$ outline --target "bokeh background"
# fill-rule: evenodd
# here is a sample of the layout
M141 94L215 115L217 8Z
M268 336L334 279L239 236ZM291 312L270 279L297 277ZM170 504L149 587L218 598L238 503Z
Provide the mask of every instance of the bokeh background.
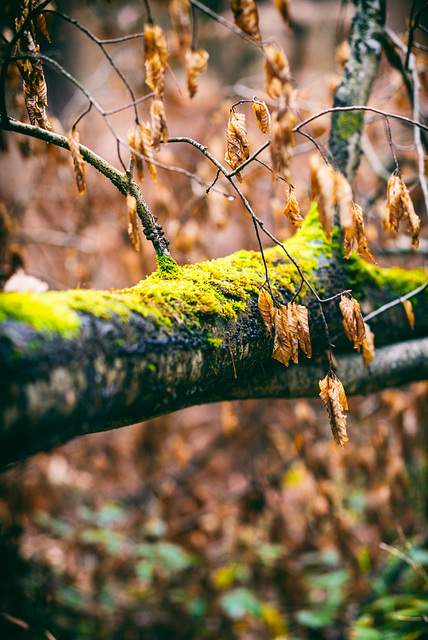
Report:
M334 444L321 400L250 400L197 407L112 432L80 437L53 452L39 454L0 476L0 629L6 638L162 640L399 639L428 638L427 434L428 384L422 383L350 400L349 441L343 451ZM0 277L3 285L19 268L49 284L50 289L128 287L156 268L152 247L143 239L138 253L128 237L126 200L92 168L87 166L87 192L78 196L69 153L19 135L2 134L0 161ZM165 94L166 114L170 136L188 136L203 143L221 161L226 150L226 125L231 104L255 96L266 100L262 60L254 48L199 12L198 41L210 54L209 68L193 101L186 94L183 53L171 28L167 2L150 2L152 12L167 34L170 52ZM174 171L159 170L156 185L146 176L141 192L164 227L173 255L180 264L222 256L242 248L257 249L252 223L240 202L230 200L231 187L221 179L208 197L200 184ZM295 28L288 30L272 1L258 1L262 36L276 38L287 52L298 94L299 119L330 106L341 72L353 8L336 0L296 0L290 4ZM405 266L424 265L428 246L422 237L419 253L412 251L408 237L389 238L383 228L387 180L394 166L382 121L370 116L363 142L364 154L355 184L356 199L363 207L369 244L378 264ZM129 95L97 45L60 18L47 18L52 44L39 37L40 47L75 75L107 111L129 102ZM101 39L142 31L146 13L142 1L87 1L55 2L55 7L77 19ZM256 212L276 235L285 239L294 231L283 215L286 188L258 163L245 169L243 190ZM53 131L66 133L88 104L68 81L45 66ZM411 108L400 74L384 60L370 100L373 106L410 116ZM426 213L417 180L416 157L412 130L391 121L393 139L405 181L426 228ZM146 94L142 38L106 46L139 97ZM119 168L116 141L101 117L93 109L78 124L81 142ZM187 144L168 144L155 155L160 162L188 170L210 184L217 174L207 160ZM297 137L291 173L303 214L309 207L308 155L315 149L305 137ZM26 120L20 76L11 65L8 80L8 103L11 113ZM388 25L400 35L405 32L411 2L388 1ZM114 128L124 139L134 119L131 108L110 116ZM244 103L252 152L265 140L252 119L252 106ZM416 50L422 85L422 115L427 115L426 53ZM329 118L316 119L309 131L322 145L328 141ZM3 33L8 36L15 3L6 3L0 10ZM205 3L231 21L228 2ZM140 117L148 119L150 100L139 105ZM261 158L270 163L268 150Z

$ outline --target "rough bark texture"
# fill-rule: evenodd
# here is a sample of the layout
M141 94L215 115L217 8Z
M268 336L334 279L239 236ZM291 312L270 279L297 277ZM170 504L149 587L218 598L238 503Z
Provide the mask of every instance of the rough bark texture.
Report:
M123 426L192 405L232 398L315 396L318 380L326 374L326 340L317 302L306 291L301 300L309 306L311 336L314 348L314 359L308 362L302 353L301 364L286 368L271 359L273 336L267 336L257 306L258 292L265 279L261 257L254 252L240 252L228 258L194 266L178 268L171 263L133 289L120 292L48 292L44 294L0 294L0 407L0 462L2 466L41 450L46 450L82 434ZM425 289L414 302L416 325L412 332L401 303L370 321L378 347L407 340L411 342L379 350L369 371L363 369L360 355L355 353L344 335L338 299L323 305L339 360L339 374L349 393L360 393L428 377L427 340L417 340L428 335L428 296ZM355 257L343 262L334 243L324 240L313 210L302 230L289 242L289 249L300 258L312 283L325 298L349 287L367 312L417 287L425 280L425 271L383 271ZM273 248L265 254L275 291L286 303L299 280L295 269L281 251Z
M385 0L361 0L357 5L356 13L354 17L349 41L350 47L350 54L346 64L342 80L336 92L333 106L337 107L341 106L366 105L370 94L371 88L378 71L378 66L381 54L381 41L385 16ZM341 171L351 182L359 164L361 153L361 138L364 121L364 111L359 111L333 113L329 143L329 150L333 159L335 167Z

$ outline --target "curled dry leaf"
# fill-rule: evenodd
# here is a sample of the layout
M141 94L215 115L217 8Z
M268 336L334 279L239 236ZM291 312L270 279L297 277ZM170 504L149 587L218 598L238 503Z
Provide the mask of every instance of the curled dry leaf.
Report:
M343 448L349 439L347 435L346 426L346 416L344 412L348 407L345 391L342 384L335 374L327 374L325 378L319 381L320 396L326 408L329 418L334 440L338 444Z
M155 183L157 179L156 166L150 161L154 159L152 147L151 132L150 125L148 121L145 125L140 125L139 129L140 141L140 147L139 151L144 157L151 176Z
M286 206L283 213L290 221L296 228L300 228L303 222L303 218L300 213L300 209L297 200L295 196L295 191L294 187L290 186L287 195Z
M365 235L362 208L353 201L352 205L353 223L353 227L349 229L344 229L345 233L344 240L344 257L349 258L355 245L357 253L374 263L374 259L368 246L367 239Z
M290 69L288 60L282 48L276 42L272 42L264 45L263 50L265 59L264 63L265 75L266 91L270 98L277 99L288 92L291 87L290 83L291 79Z
M290 13L290 5L289 0L274 0L274 4L280 13L283 19L287 26L291 29L293 28L293 22Z
M151 121L151 133L152 143L155 150L159 150L161 141L165 144L167 144L168 136L168 132L165 114L165 106L163 101L156 97L152 102L150 107Z
M269 335L274 323L274 315L275 311L272 298L269 292L263 287L259 290L258 305L259 311L263 321L266 328L266 335Z
M289 365L290 358L292 358L293 353L288 322L288 309L283 305L281 305L274 309L275 336L272 357L286 366Z
M416 213L408 190L401 177L394 172L389 179L387 187L387 208L389 212L389 216L386 220L386 230L398 233L399 224L402 219L406 222L407 228L412 234L412 243L417 249L419 244L420 218Z
M225 157L225 161L231 166L233 170L237 169L249 156L249 147L246 128L246 121L245 114L232 112L229 117L227 129L227 151ZM237 175L238 180L242 183L242 176L240 171Z
M254 0L229 0L234 17L235 24L243 31L257 41L261 41L261 37L258 24L258 12L256 4Z
M35 19L37 27L49 43L51 43L50 35L49 34L45 17L43 13L38 13Z
M411 328L413 330L414 328L415 318L413 310L411 301L408 299L402 301L402 303Z
M317 200L319 219L326 235L329 239L331 235L334 216L334 209L336 201L336 189L335 191L336 179L334 169L323 161L321 157L317 155L313 155L310 159L311 195L312 198Z
M286 108L278 111L274 116L272 121L271 153L273 168L273 181L280 173L289 182L291 182L291 177L289 167L292 154L292 148L294 145L294 134L292 130L296 123L296 119L294 109L290 108Z
M129 146L133 149L139 154L141 145L140 142L140 135L138 126L131 126L128 132L128 142ZM133 153L132 156L137 174L137 178L139 183L143 182L144 176L143 161L141 157Z
M258 99L254 97L253 108L256 118L257 124L262 133L266 133L269 127L270 123L270 114L265 102L256 100Z
M169 12L173 29L177 35L180 48L182 49L186 49L190 46L192 38L192 34L190 14L190 4L189 0L169 0Z
M296 365L298 362L298 344L309 359L312 353L309 328L308 309L302 305L297 305L293 302L286 306L282 305L275 309L274 315L275 335L274 347L272 357L277 360L288 366L290 358Z
M164 88L165 76L165 65L168 54L167 42L163 30L159 25L155 24L145 23L144 28L145 61L146 77L146 83L158 96L162 96Z
M85 164L80 153L79 132L73 127L67 135L68 143L71 154L73 160L74 170L78 191L81 196L86 191L85 175Z
M185 63L187 83L187 89L191 99L197 92L199 85L197 81L197 77L206 70L208 62L209 56L208 52L201 48L196 50L190 49L186 52L185 59Z
M365 342L362 346L363 363L366 369L369 366L373 359L375 354L374 335L369 326L364 322L365 332Z
M366 332L360 306L357 300L351 296L342 295L340 301L339 306L343 316L343 321L346 334L349 340L354 343L354 348L358 349L361 346L366 345Z
M338 209L340 225L345 232L351 235L354 233L354 217L352 208L353 200L352 188L349 182L343 174L336 171L335 174L335 197Z
M139 251L140 246L138 229L137 222L138 215L137 214L137 202L135 197L129 194L128 194L126 199L127 203L128 215L128 233L136 250Z

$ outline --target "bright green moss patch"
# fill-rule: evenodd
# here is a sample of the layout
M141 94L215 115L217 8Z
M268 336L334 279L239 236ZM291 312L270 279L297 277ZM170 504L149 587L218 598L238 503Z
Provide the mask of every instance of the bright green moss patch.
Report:
M371 282L378 288L382 290L387 287L398 297L406 294L420 286L426 282L426 273L424 268L408 270L397 268L381 268L368 262L354 253L344 264L344 268L350 279L350 286L355 294L364 297L367 288Z
M80 327L80 321L77 314L71 309L67 301L62 293L54 292L48 292L43 294L11 292L0 294L0 322L10 319L13 319L28 324L36 329L40 329L62 334L67 337L72 337L77 334Z
M336 121L335 131L340 133L340 139L347 140L352 136L361 132L364 124L364 111L345 111L343 112L339 112L335 115Z

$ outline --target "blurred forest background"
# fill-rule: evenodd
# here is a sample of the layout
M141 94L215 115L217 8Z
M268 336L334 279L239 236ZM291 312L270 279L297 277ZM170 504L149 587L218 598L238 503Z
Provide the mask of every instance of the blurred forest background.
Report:
M321 400L251 400L197 407L112 432L79 438L51 453L37 455L0 476L0 630L3 638L162 640L409 639L428 638L428 585L427 382L350 400L349 442L343 451L334 444ZM3 284L19 267L55 289L129 287L156 268L154 252L145 240L137 253L128 237L126 200L102 177L87 165L87 192L78 196L69 153L17 134L3 134L0 158L0 277ZM230 106L239 99L265 96L262 59L251 46L199 12L199 44L209 51L210 61L194 100L187 97L182 51L171 28L167 2L150 2L153 16L167 32L170 54L164 97L170 136L188 136L203 143L222 161L226 148L226 125ZM242 248L257 249L253 228L240 202L229 200L227 183L207 198L204 187L176 172L159 170L156 185L146 176L141 191L171 240L171 252L180 264L222 256ZM340 79L353 7L338 0L296 0L290 3L294 24L292 33L282 21L273 2L258 1L261 33L276 38L287 52L298 93L299 115L302 119L332 105L332 92ZM364 155L354 186L365 213L367 237L380 265L416 266L425 263L428 247L424 238L419 253L411 251L408 238L389 239L383 229L387 179L394 167L382 121L371 116L363 139ZM130 102L124 87L98 47L71 25L53 17L48 23L52 45L39 38L42 49L71 71L106 110ZM54 6L77 19L101 39L141 31L146 17L144 3L133 0L57 2ZM243 189L256 212L279 238L287 238L294 231L283 215L286 188L258 164L245 170ZM49 103L48 114L55 132L66 132L87 105L84 97L65 79L45 66ZM401 75L384 60L369 104L410 117L411 109ZM92 111L79 122L80 141L119 168L115 141L101 117ZM140 97L146 92L141 38L109 46L109 51ZM194 148L168 144L155 157L166 164L185 168L209 183L216 177L212 166ZM303 137L297 139L291 175L303 213L309 208L308 156L314 146ZM418 182L412 130L391 121L394 142L406 185ZM387 22L400 37L405 32L411 1L389 0ZM10 99L15 114L27 122L19 73L9 66ZM426 52L415 49L422 83L422 115L428 116ZM131 109L110 116L115 128L124 138L133 120ZM310 131L322 144L328 140L329 117L315 120ZM8 29L14 5L6 2L0 10L3 29ZM411 196L426 228L422 195L416 187ZM229 2L205 2L232 21ZM255 125L248 127L253 151L264 141ZM141 103L140 114L147 118L150 103ZM416 40L427 43L423 30Z

